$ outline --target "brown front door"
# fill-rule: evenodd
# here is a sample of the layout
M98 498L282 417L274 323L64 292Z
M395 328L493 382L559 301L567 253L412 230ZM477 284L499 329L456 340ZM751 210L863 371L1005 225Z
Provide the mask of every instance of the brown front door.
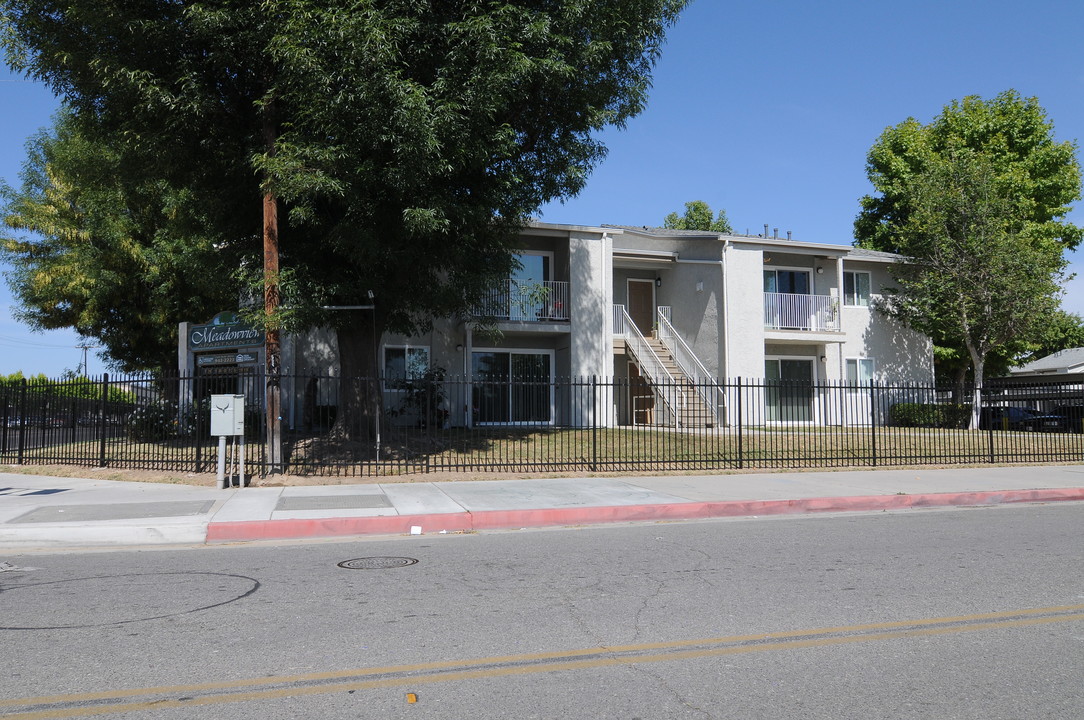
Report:
M644 336L650 336L654 323L654 289L652 280L634 280L630 279L627 284L628 292L629 315L636 326Z

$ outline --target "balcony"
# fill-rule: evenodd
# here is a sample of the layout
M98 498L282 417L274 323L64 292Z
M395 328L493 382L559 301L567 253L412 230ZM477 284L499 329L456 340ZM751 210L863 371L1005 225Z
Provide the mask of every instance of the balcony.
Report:
M524 282L513 279L509 279L488 293L476 309L475 314L500 321L519 322L567 322L569 318L569 283L561 281Z
M765 292L764 297L764 328L772 330L820 332L836 332L841 331L838 299L831 296Z

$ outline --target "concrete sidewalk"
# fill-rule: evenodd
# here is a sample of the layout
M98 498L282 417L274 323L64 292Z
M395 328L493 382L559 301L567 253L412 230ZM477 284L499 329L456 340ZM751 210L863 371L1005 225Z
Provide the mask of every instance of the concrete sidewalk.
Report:
M387 483L323 486L226 489L0 473L0 550L166 544L181 544L377 534L463 532L496 529L823 512L895 510L949 506L1084 500L1084 465L1061 466L883 470L635 477L551 478L513 480Z

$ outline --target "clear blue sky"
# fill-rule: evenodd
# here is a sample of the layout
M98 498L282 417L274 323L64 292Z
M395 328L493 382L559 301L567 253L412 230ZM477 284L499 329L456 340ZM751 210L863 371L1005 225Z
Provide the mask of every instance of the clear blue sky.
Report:
M864 171L866 152L884 128L910 117L929 122L949 101L973 94L989 98L1008 88L1039 99L1053 122L1058 140L1084 141L1084 56L1080 41L1084 3L1050 0L918 1L914 2L769 0L737 2L694 0L671 32L655 72L649 107L624 130L610 130L602 136L610 152L578 198L543 207L542 220L561 223L658 225L688 200L701 199L726 211L736 231L758 233L766 223L805 241L850 244L859 197L871 191ZM7 287L0 288L0 375L16 371L57 375L78 365L82 357L73 333L33 334L11 317ZM0 116L0 176L14 184L23 161L25 139L48 122L57 102L44 88L11 77L0 83L4 109ZM1084 314L1084 278L1066 282L1065 309ZM1071 270L1084 275L1084 251L1073 254ZM106 368L91 354L90 371L97 374ZM1084 224L1084 213L1077 209L1070 218Z

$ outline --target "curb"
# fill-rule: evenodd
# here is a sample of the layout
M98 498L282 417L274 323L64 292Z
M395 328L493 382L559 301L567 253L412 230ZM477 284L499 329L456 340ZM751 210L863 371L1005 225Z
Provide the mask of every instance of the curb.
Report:
M409 534L412 527L421 527L424 533L446 532L457 533L490 530L602 524L625 522L651 522L698 519L835 512L861 512L959 506L989 506L1002 504L1071 501L1084 501L1084 488L1045 489L810 498L790 500L722 501L612 506L486 511L365 517L215 522L207 524L206 542L226 542L366 535Z

